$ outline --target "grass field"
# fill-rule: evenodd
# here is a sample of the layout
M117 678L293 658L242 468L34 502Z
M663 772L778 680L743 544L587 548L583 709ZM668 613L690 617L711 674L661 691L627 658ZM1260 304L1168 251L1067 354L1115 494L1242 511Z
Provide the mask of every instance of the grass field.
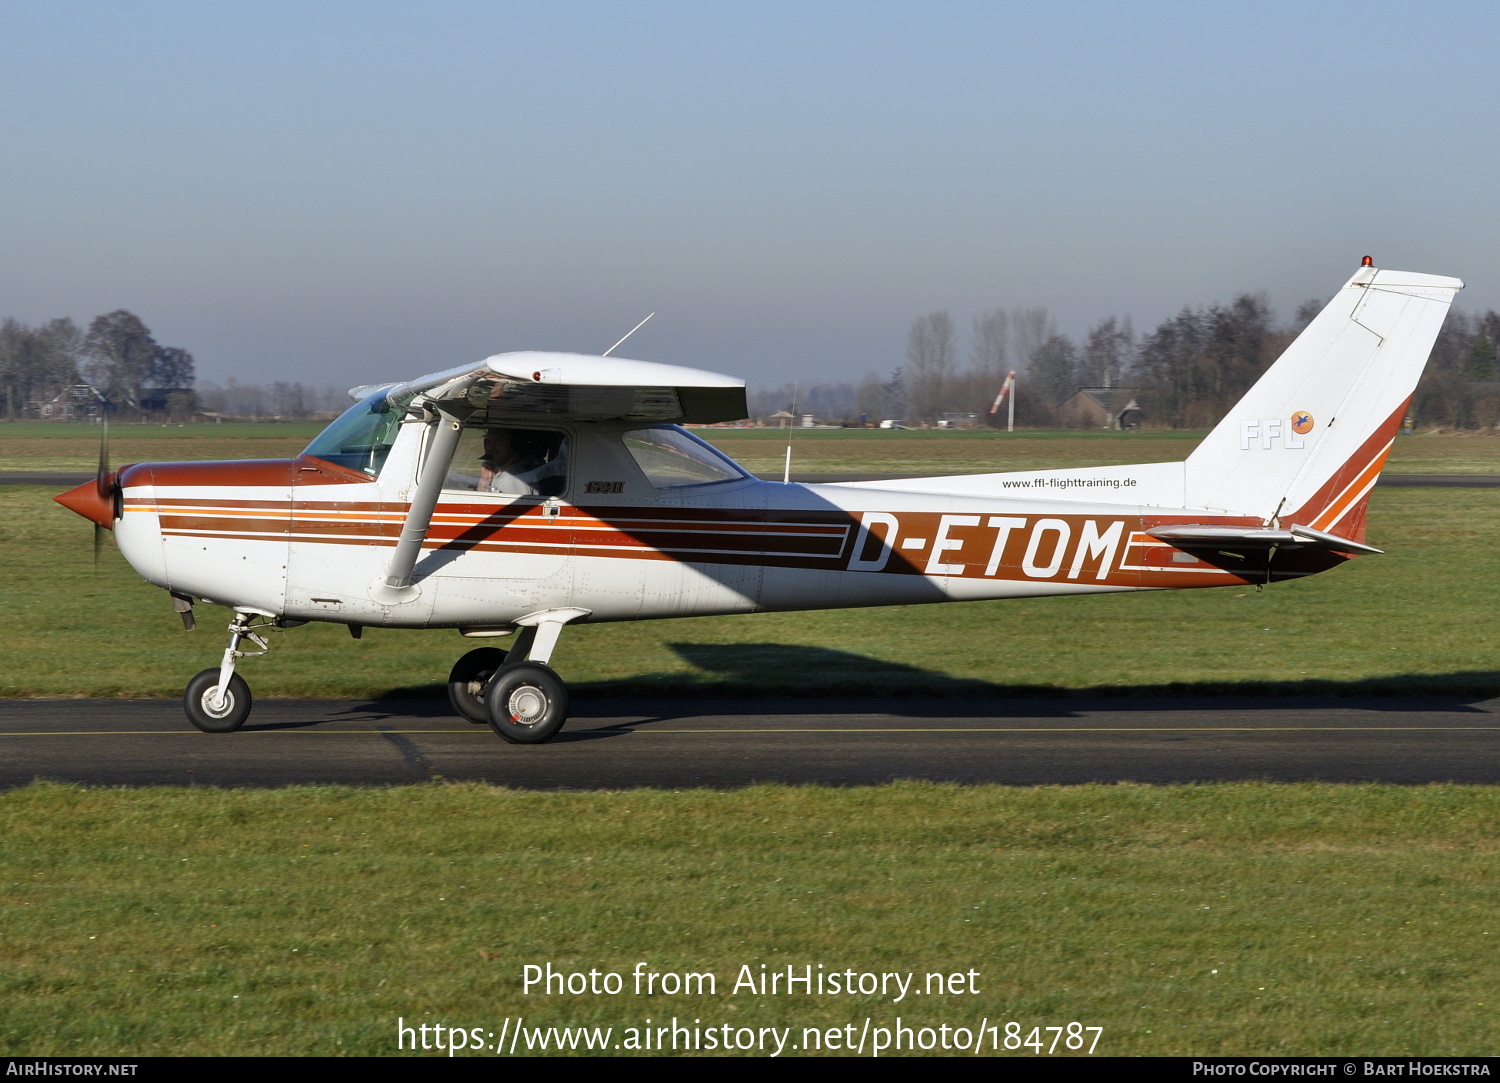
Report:
M1027 430L1011 434L995 431L793 430L793 470L824 473L960 473L1174 461L1185 458L1203 436L1203 432L1145 431L1122 433ZM213 425L111 425L112 462L281 457L298 454L322 427L320 423L244 423ZM64 423L0 423L0 471L93 471L98 459L98 428ZM1396 443L1387 469L1407 473L1500 473L1500 433L1428 433L1400 437ZM775 430L700 429L696 430L755 473L778 476L783 468L788 432Z
M1490 490L1376 489L1369 536L1389 554L1356 560L1315 578L1255 590L1228 589L671 620L571 628L564 634L554 663L578 695L672 694L1000 694L1087 691L1127 695L1179 691L1500 694L1500 613L1489 591L1474 587L1500 578L1500 502ZM52 502L50 489L0 486L0 546L8 571L0 586L0 696L177 696L191 675L218 662L228 611L199 607L200 631L185 634L164 592L141 582L109 544L97 575L91 565L90 525ZM472 644L450 631L368 630L358 643L337 625L311 625L273 635L273 653L241 668L257 696L363 696L437 694L454 659Z
M1104 1026L1099 1054L1476 1054L1495 1048L1497 787L1260 785L1006 789L906 783L858 789L755 787L739 791L532 793L439 784L390 789L92 790L43 784L0 794L0 1050L7 1055L394 1054L397 1021L499 1031L504 1018L544 1026L641 1027L646 1018L758 1027L871 1026L999 1023ZM1500 692L1494 602L1500 508L1489 490L1392 489L1375 491L1369 538L1391 552L1265 591L1223 590L651 622L569 629L555 660L576 694L940 694L1232 692ZM36 487L0 486L0 696L177 696L187 676L216 663L227 613L200 608L201 632L183 633L162 592L142 584L110 547L94 573L87 525ZM356 643L339 627L314 625L277 635L275 653L243 667L257 695L433 694L465 642L451 632L370 631ZM950 998L753 998L729 993L739 965L926 972L980 971L981 995ZM715 996L523 996L518 979L525 963L627 973L643 959L658 971L713 971ZM797 448L826 448L828 469L871 470L872 440L894 437L924 464L983 459L1001 436L799 433ZM1171 457L1091 435L1027 434L1038 464ZM164 457L287 453L230 439L209 445L185 429ZM1481 462L1460 438L1416 436L1397 445L1438 449L1424 463ZM742 457L779 453L777 434L746 434Z
M1479 1054L1495 1050L1500 899L1494 869L1500 791L1486 787L1271 786L1007 788L901 784L855 790L761 787L734 792L523 793L473 786L257 791L93 791L41 785L0 795L0 922L4 922L0 1050L9 1055L196 1054L393 1054L397 1020L499 1031L505 1016L554 1025L641 1026L646 1018L758 1027L844 1025L977 1025L979 1020L1105 1027L1098 1054ZM980 971L980 995L889 999L729 995L739 965L882 971ZM716 996L522 995L521 966L549 961L560 970L714 971Z
M1136 431L1124 433L1028 430L1009 434L997 431L793 430L793 471L848 473L965 473L1108 465L1184 460L1206 433L1202 431ZM1404 473L1500 473L1500 433L1432 433L1405 435L1396 441L1386 469ZM779 476L783 468L788 433L771 430L697 430L754 473Z

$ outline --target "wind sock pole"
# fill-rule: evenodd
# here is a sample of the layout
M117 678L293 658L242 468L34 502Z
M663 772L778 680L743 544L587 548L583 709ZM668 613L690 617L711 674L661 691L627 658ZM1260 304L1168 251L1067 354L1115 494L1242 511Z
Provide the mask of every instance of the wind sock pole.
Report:
M992 417L996 415L1002 402L1006 400L1008 408L1007 432L1014 432L1016 372L1011 371L1007 376L990 409L989 413Z

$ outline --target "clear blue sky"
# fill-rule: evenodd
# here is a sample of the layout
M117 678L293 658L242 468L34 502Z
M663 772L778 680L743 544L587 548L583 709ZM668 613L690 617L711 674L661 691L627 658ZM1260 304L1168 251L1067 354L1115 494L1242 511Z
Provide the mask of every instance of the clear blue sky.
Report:
M1500 307L1497 193L1500 5L1385 3L525 3L8 3L0 8L0 312L31 320L132 308L167 342L194 350L203 377L347 383L406 376L514 348L602 350L651 309L659 313L622 353L743 374L756 385L854 377L901 363L908 321L930 308L949 308L962 326L984 307L1047 304L1075 334L1100 315L1129 314L1144 328L1181 306L1264 289L1281 310L1335 289L1369 251L1381 265L1461 276L1463 308Z

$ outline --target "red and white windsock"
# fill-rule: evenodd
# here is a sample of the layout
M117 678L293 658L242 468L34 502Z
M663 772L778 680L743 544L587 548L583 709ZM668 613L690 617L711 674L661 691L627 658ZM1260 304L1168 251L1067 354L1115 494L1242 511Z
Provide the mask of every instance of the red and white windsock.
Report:
M996 415L1008 395L1013 395L1016 373L1012 370L1007 376L1000 389L989 411L991 416Z

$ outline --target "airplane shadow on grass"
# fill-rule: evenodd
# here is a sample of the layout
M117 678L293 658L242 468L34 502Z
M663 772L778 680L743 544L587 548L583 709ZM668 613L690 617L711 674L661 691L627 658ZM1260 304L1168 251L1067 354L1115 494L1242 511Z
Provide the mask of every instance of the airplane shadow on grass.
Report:
M1375 710L1480 712L1474 702L1500 696L1500 671L1406 674L1350 681L1324 680L1194 681L1066 688L1049 685L1006 683L959 677L837 649L769 643L678 643L669 645L695 671L648 674L610 680L569 682L576 715L592 718L624 717L662 720L696 713L773 715L877 713L930 718L995 717L1067 717L1091 710L1188 710L1213 711L1274 706L1293 710L1329 706ZM382 712L401 699L403 714L442 716L450 713L442 683L396 688L355 710Z

